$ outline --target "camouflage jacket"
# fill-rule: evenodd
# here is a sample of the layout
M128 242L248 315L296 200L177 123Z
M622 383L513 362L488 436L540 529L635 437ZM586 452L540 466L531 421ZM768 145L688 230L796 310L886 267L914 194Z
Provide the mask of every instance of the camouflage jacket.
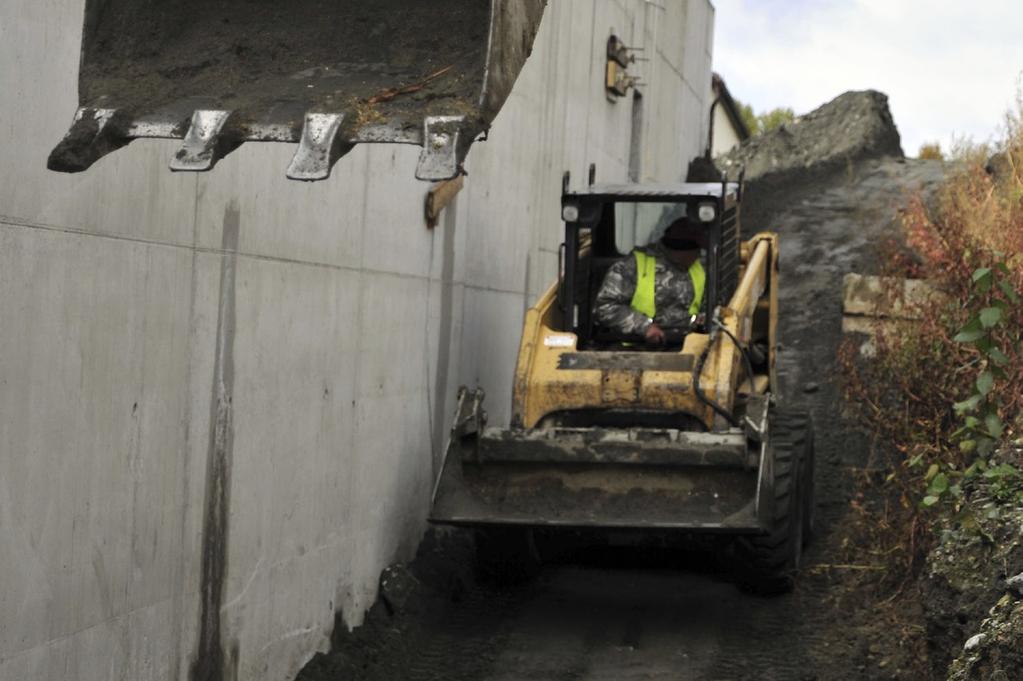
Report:
M688 311L695 294L693 282L687 270L682 269L670 262L661 244L654 244L641 249L647 254L656 257L655 278L655 300L656 312L653 320L630 307L638 277L635 255L631 254L612 265L606 273L594 304L594 317L601 326L625 335L642 335L651 323L656 322L660 327L685 330L689 328L691 316Z

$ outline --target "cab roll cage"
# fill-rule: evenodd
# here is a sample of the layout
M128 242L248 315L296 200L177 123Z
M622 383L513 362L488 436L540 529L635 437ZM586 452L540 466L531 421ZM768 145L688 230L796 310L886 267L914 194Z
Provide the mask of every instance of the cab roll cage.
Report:
M568 190L569 175L565 172L561 202L565 233L560 253L559 308L562 314L561 330L576 333L583 344L591 335L590 308L594 294L594 272L601 277L611 263L627 254L619 253L615 244L614 212L605 208L618 203L686 203L688 215L695 216L697 205L711 203L715 206L714 219L704 223L707 227L707 280L703 306L706 319L715 306L727 304L737 287L740 263L740 240L738 215L742 192L741 176L738 182L687 183L644 185L622 184L594 184L575 190ZM589 240L584 243L581 233L589 229Z

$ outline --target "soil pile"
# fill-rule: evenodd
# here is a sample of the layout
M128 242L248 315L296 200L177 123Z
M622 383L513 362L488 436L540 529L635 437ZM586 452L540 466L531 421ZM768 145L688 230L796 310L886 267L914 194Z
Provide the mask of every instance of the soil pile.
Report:
M717 159L717 164L734 176L745 167L745 177L751 181L772 174L808 171L820 172L832 169L843 169L855 161L885 157L903 158L899 134L891 115L886 95L875 90L847 92L789 124L749 139L732 151Z
M785 202L796 194L824 191L854 175L857 164L888 158L904 159L899 134L889 110L887 96L880 92L870 90L847 92L807 114L774 130L752 137L730 152L714 160L733 180L744 170L747 183L743 204L744 225L769 230L774 215L790 208Z

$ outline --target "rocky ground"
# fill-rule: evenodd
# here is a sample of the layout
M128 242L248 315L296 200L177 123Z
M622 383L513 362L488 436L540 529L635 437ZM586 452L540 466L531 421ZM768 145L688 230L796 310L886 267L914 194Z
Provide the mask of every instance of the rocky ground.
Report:
M1006 681L1023 677L1023 509L1019 505L999 503L991 490L994 483L988 482L971 492L963 508L955 517L943 519L939 532L940 540L929 556L921 590L927 625L927 638L931 653L933 675L940 679L947 668L949 681ZM1021 447L1004 449L1000 456L1017 461Z
M858 506L884 501L869 483L876 475L868 440L844 418L834 356L841 338L841 277L847 272L876 272L876 245L895 233L898 209L909 192L934 190L945 174L942 162L903 159L883 94L851 93L781 135L790 141L762 139L740 153L752 179L743 211L744 231L775 230L783 239L779 371L785 400L812 411L817 431L818 536L808 550L795 592L766 599L741 592L729 574L726 555L712 551L642 550L596 550L568 552L548 563L534 582L503 589L479 580L471 568L471 537L459 531L430 532L413 564L391 568L382 576L380 596L362 626L348 633L340 624L330 653L316 656L297 677L305 681L411 679L479 680L530 679L662 679L790 681L942 680L951 661L954 681L1019 678L1023 580L1019 539L1023 514L983 519L976 534L945 533L920 583L886 591L877 587L885 559L852 546ZM792 139L803 140L796 152L783 153ZM843 106L855 115L851 123L838 115Z

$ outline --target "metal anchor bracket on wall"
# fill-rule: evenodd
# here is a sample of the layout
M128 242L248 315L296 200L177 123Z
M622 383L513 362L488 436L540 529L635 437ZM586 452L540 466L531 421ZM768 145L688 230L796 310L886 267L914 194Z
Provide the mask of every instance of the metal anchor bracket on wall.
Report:
M630 66L636 62L647 61L647 59L636 56L636 52L642 52L643 48L626 46L617 36L612 34L609 38L607 44L607 58L605 74L605 88L609 99L613 100L626 95L629 89L643 84L639 77L629 74L628 70Z

